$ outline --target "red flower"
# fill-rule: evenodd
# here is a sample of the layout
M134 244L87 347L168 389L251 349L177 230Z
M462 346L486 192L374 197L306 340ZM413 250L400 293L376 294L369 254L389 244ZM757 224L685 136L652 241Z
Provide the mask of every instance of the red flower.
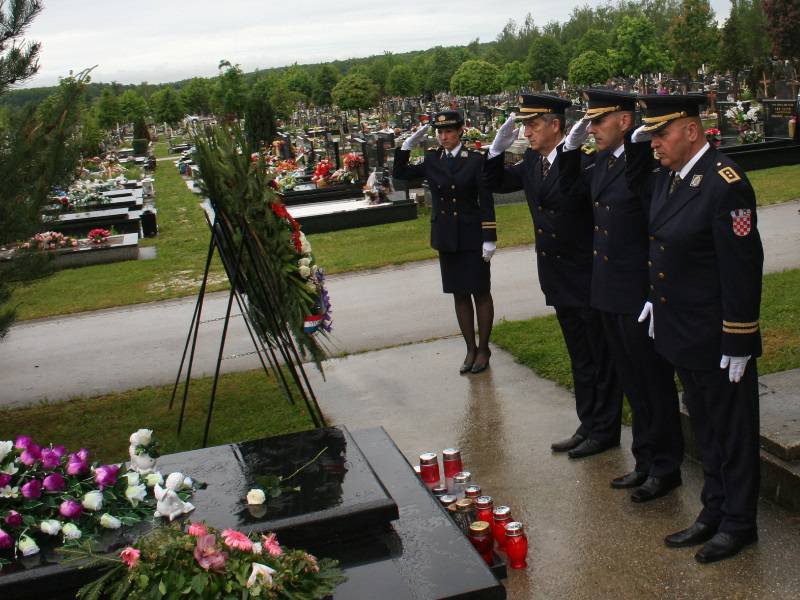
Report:
M228 547L248 552L252 549L253 544L249 537L238 531L230 529L224 529L221 534L225 543Z
M122 550L120 554L121 559L128 567L130 569L134 568L138 564L140 557L140 551L134 548L129 546Z

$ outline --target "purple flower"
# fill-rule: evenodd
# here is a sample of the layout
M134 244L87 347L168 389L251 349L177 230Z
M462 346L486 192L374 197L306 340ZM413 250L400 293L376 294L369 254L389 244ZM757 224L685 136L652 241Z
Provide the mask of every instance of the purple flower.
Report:
M28 466L32 466L41 459L41 450L39 446L35 444L30 443L23 451L20 457L19 461Z
M68 458L67 469L67 473L73 476L85 474L89 469L89 465L87 459L81 458L80 453L71 453Z
M102 490L106 487L112 486L116 483L118 471L119 471L120 467L119 465L102 465L95 470L95 480L100 490Z
M17 528L21 526L23 522L22 516L18 511L11 510L5 518L6 525L12 528Z
M13 545L13 540L11 536L0 528L0 549L4 549L9 548Z
M22 485L21 491L24 497L30 499L35 499L40 497L42 493L42 483L38 480L34 479Z
M58 473L52 473L45 477L43 481L43 485L45 489L50 492L58 492L66 490L66 481L63 476Z
M25 435L21 435L16 438L15 444L15 448L22 450L26 449L32 442L32 437Z
M60 456L52 449L47 448L42 450L40 455L42 464L42 468L46 470L51 470L58 466L60 462Z
M59 511L62 516L69 519L76 519L80 517L82 513L83 509L81 505L77 502L73 500L66 500L59 506Z
M66 449L63 445L53 446L52 450L59 458L59 459L66 455Z
M3 473L0 473L0 487L3 487L8 486L11 480L11 475Z

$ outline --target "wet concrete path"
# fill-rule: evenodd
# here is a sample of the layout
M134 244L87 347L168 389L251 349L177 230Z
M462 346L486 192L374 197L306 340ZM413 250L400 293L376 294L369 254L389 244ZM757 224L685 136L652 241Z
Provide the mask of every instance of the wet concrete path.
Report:
M513 571L505 582L511 599L653 598L710 599L800 597L800 517L762 500L760 507L759 542L732 559L712 565L700 565L692 558L696 549L667 549L662 537L691 524L700 510L701 467L688 459L684 465L684 485L667 497L642 505L631 503L626 492L609 489L609 480L631 469L630 428L624 427L622 447L588 459L576 460L550 453L550 442L572 434L576 425L573 394L514 362L509 354L494 347L490 370L477 376L458 376L457 367L463 356L462 340L454 338L362 354L328 362L324 383L316 372L312 382L329 421L352 429L382 425L413 465L420 452L460 446L466 467L487 494L512 507L512 514L526 525L531 546L527 570Z

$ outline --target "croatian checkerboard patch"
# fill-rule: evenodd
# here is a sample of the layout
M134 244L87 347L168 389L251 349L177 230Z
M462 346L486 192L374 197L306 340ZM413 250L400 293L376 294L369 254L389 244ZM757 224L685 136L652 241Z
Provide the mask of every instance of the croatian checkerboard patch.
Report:
M751 217L752 211L749 209L739 209L731 211L732 223L732 228L735 235L743 237L747 236L751 230Z

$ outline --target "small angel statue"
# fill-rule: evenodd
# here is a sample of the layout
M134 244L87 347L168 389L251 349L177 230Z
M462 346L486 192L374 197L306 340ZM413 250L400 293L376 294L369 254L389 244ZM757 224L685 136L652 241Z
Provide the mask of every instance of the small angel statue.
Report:
M159 454L157 449L158 445L152 438L152 430L148 429L140 429L130 435L129 457L130 455L130 469L139 473L143 476L154 472L156 460Z
M168 517L170 521L183 514L188 513L195 509L194 505L184 501L179 497L177 492L183 488L186 478L182 473L174 472L168 476L165 483L165 487L161 487L158 483L154 487L154 495L157 501L155 517Z

